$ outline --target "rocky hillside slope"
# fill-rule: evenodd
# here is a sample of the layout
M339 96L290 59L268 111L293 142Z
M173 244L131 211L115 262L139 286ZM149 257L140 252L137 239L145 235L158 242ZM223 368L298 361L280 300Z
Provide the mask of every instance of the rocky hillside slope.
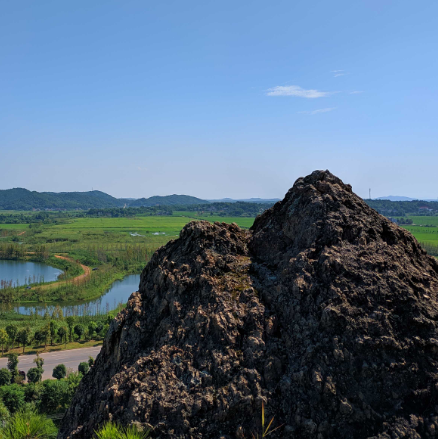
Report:
M220 438L249 437L259 426L263 401L269 418L275 414L274 426L282 426L271 437L332 439L349 438L432 438L438 436L438 262L424 253L412 235L370 209L347 185L327 171L316 171L307 177L299 179L283 200L259 217L250 231L244 231L233 225L192 222L183 229L179 238L157 251L142 273L139 291L132 295L126 308L113 322L95 366L84 378L60 429L59 439L89 439L98 425L108 419L154 428L154 436L164 438Z

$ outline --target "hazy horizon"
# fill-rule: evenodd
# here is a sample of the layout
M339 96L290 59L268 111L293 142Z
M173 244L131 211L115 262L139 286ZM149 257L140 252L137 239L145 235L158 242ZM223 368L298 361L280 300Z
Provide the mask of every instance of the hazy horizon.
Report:
M2 170L0 188L22 187L41 192L102 191L117 197L141 198L156 195L185 194L204 199L239 198L282 198L297 178L319 169L327 169L351 185L358 195L366 199L371 187L373 199L393 193L412 198L438 198L436 101L438 97L436 49L438 2L378 1L293 2L281 1L274 5L259 1L209 3L196 1L155 3L138 0L59 2L55 1L5 2L0 19L1 90L0 125Z

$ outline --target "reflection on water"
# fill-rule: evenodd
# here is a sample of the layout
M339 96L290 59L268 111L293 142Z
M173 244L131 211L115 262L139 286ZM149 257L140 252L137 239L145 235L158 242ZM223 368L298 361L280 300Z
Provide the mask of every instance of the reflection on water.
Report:
M64 316L75 315L79 316L86 315L91 315L104 314L116 308L120 303L125 304L132 293L138 290L140 279L140 275L130 275L121 280L115 281L105 294L98 299L85 302L59 302L58 305L62 309ZM1 306L3 310L12 309L19 313L28 315L32 313L36 313L43 316L46 311L52 313L56 306L52 301L50 304L31 305L21 304L10 304Z

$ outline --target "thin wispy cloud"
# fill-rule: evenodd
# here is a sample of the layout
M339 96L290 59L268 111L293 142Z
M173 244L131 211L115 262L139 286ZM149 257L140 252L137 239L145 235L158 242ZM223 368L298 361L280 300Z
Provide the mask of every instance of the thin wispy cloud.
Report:
M353 91L349 92L349 94L360 94L364 92L362 91Z
M343 76L348 74L349 73L344 70L332 70L331 73L335 74L332 76L337 77Z
M331 108L315 109L317 110L307 111L303 111L297 112L300 114L304 114L315 115L317 114L329 112L334 110L338 107L329 107Z
M278 86L271 88L267 90L267 96L289 96L307 98L311 99L316 98L327 97L337 92L325 92L312 89L307 90L295 85L289 86Z

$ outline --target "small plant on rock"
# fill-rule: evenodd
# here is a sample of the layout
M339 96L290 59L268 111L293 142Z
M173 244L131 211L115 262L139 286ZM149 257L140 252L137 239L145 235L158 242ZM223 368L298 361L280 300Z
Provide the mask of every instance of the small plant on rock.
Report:
M262 421L261 430L260 432L252 433L252 438L255 439L259 439L264 438L268 436L281 427L282 425L279 426L271 430L272 423L273 423L274 418L273 416L271 420L265 429L265 415L264 404L262 401Z
M106 422L100 429L95 432L96 439L148 439L150 432L146 431L141 432L134 426L123 427L111 422Z

